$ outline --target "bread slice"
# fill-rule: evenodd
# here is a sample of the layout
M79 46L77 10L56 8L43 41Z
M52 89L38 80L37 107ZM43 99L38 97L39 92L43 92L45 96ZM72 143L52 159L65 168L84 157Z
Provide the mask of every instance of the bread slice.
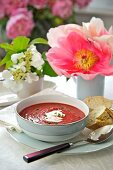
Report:
M100 106L105 106L107 108L111 108L113 103L113 101L109 99L105 98L102 96L91 96L86 98L85 97L84 101L88 106L90 109L95 109Z
M105 108L103 112L97 117L98 120L103 121L107 121L108 119L112 120L112 118L109 114L108 110L111 111L107 108Z
M86 126L88 128L92 130L94 130L101 127L106 125L110 125L113 124L113 119L109 114L108 112L109 108L108 110L105 106L101 105L103 106L99 106L91 112L90 112Z
M111 109L106 108L106 109L108 113L112 118L113 120L113 110Z

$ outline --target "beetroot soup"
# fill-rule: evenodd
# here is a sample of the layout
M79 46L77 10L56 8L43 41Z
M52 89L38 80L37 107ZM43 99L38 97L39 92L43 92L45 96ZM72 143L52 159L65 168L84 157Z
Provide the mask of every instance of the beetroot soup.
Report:
M59 103L42 103L38 104L32 105L22 110L19 114L21 116L26 119L35 123L42 124L50 124L54 125L58 124L58 125L71 123L74 122L78 121L85 117L85 115L82 111L75 107L67 104Z

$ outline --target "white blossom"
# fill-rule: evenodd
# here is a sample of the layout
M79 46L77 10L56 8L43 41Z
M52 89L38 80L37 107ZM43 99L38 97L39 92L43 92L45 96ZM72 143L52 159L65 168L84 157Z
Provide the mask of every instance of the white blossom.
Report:
M43 64L44 64L44 60L42 58L41 54L37 51L36 46L32 45L28 48L28 52L29 50L32 54L32 58L31 65L39 70L41 69Z
M28 53L24 52L18 53L11 55L11 59L13 63L13 65L8 69L10 70L4 70L3 73L3 78L6 80L3 83L3 85L7 88L8 88L15 93L18 93L21 89L22 91L23 86L23 82L32 83L34 81L38 81L40 77L40 75L36 75L38 74L36 72L32 72L32 68L31 66L35 67L37 70L41 70L44 63L44 59L43 61L41 54L37 51L36 46L32 45L27 49Z
M24 61L15 65L13 65L13 68L18 69L20 69L24 72L26 72L25 62Z
M13 54L11 56L11 60L14 61L12 62L16 64L18 60L26 56L24 54L23 52L19 53Z
M31 64L33 66L39 70L41 69L43 64L44 64L44 60L41 58L41 54L37 51L37 52L33 54Z
M31 61L31 65L39 70L41 69L44 63L44 61L42 59L38 60L40 59L34 60L34 59Z
M32 44L33 45L29 45L31 46L26 50L29 51L33 54L37 52L36 46Z

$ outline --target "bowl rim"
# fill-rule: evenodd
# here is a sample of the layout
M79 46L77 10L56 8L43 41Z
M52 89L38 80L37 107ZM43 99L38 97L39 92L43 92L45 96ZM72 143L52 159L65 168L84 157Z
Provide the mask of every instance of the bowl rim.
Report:
M24 101L26 101L33 97L37 97L36 96L32 96L32 97L27 98L21 101L17 104L15 108L16 114L16 115L22 119L26 122L27 122L36 126L36 125L41 126L55 127L66 126L81 122L82 121L86 119L88 117L89 113L89 108L86 103L81 100L78 99L70 96L67 96L73 100L75 100L79 102L84 105L87 109L87 113L88 111L87 116L84 112L82 112L86 115L81 119L80 120L65 124L53 124L55 125L51 124L45 124L35 123L31 121L30 121L27 119L26 119L20 115L17 111L17 109L18 105L22 103ZM44 103L58 103L67 104L64 102L65 103L61 102L55 102L51 101L53 102L47 101L49 102L40 102L36 104ZM36 105L34 104L32 104L26 107L25 108L29 107L29 106ZM70 104L68 104L66 105L70 105L74 107L76 107ZM48 96L46 95L40 95L43 96ZM82 109L77 108L80 110ZM39 95L38 97L40 97ZM49 95L50 97L50 94Z

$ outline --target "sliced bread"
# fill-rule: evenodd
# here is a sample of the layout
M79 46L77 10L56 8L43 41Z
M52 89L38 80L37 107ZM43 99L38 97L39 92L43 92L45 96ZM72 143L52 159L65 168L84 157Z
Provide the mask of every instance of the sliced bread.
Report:
M109 109L102 105L103 106L98 106L97 108L90 112L87 123L86 127L90 129L94 130L101 127L106 125L110 125L113 124L113 119L108 112Z
M106 109L108 113L112 118L113 120L113 110L111 109L106 108Z
M109 99L105 98L102 96L91 96L84 99L85 104L86 103L90 109L96 109L98 107L103 105L104 106L107 108L111 108L113 103L113 101Z

